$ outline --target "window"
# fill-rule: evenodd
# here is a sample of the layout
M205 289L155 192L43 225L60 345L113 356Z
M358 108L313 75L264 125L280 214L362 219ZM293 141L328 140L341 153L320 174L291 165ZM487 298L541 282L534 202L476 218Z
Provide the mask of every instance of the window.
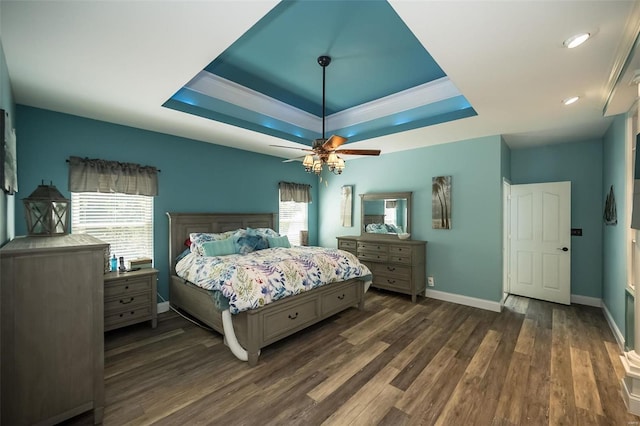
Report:
M301 202L285 201L287 202L279 201L279 233L282 235L287 235L291 245L301 245L300 231L304 230L308 230L308 204Z
M72 200L71 204L72 212L72 232L90 234L110 244L110 253L128 260L141 257L153 258L153 196L131 195L116 193L72 192Z

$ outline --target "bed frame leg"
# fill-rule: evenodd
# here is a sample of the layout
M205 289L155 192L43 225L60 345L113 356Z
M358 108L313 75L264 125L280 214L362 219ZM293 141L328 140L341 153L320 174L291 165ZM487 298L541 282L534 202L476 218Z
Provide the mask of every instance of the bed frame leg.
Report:
M260 353L260 351L256 351L258 352L249 352L248 355L248 363L250 367L254 367L256 366L258 362L258 358Z

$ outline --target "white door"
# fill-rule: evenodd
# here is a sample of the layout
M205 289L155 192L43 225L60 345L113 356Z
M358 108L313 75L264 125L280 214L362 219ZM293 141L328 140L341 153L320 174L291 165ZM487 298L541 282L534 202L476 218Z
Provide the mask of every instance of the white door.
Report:
M570 228L571 204L571 182L554 182L550 183L519 185L511 185L511 215L510 292L519 295L559 303L570 304L570 282L571 232Z

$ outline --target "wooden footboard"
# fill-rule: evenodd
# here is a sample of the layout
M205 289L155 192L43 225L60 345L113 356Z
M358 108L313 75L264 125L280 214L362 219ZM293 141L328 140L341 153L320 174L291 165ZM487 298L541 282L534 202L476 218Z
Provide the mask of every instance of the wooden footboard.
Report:
M353 306L363 309L365 281L353 279L343 282L330 284L293 296L277 301L258 309L243 312L232 316L233 326L238 342L248 353L248 360L250 367L257 364L260 349L295 333L307 327ZM187 282L176 276L172 276L170 287L170 304L188 313L223 335L221 314L216 308L210 292Z

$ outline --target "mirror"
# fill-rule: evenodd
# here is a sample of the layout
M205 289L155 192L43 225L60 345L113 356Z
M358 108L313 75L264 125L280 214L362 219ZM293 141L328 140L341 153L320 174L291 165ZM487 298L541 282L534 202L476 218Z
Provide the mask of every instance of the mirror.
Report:
M361 236L388 236L397 237L397 234L411 232L411 192L395 192L391 193L377 193L361 194Z

